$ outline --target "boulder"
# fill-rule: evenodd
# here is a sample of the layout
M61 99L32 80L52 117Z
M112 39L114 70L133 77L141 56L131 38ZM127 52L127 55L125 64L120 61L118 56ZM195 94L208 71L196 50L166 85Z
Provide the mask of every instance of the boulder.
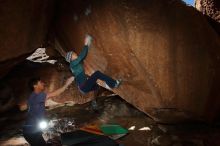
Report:
M22 61L32 52L39 47L45 44L46 41L50 23L51 23L53 14L54 4L52 0L14 0L12 1L4 0L1 1L0 10L1 11L0 16L0 45L1 43L0 52L0 78L7 74L9 70L17 64Z
M0 37L1 50L0 59L0 78L4 75L15 65L22 61L32 52L37 48L46 45L49 37L53 48L57 48L61 47L67 50L73 50L79 53L83 45L83 40L86 33L90 34L95 38L85 62L86 74L91 75L95 70L99 70L116 79L122 78L123 82L119 89L113 89L113 92L119 95L128 102L136 107L157 121L167 123L195 119L200 120L211 121L217 118L220 110L219 86L220 80L219 74L220 72L220 46L219 35L207 20L205 16L194 8L186 5L181 0L124 0L120 1L116 0L74 0L56 1L48 0L44 1L40 0L16 0L12 1L2 1L0 8L1 12ZM56 80L59 84L63 83L64 76L57 73L51 74L52 70L48 68L47 81ZM13 85L21 85L16 80L17 77L15 73L12 83L18 83ZM29 80L22 71L24 80ZM50 88L58 87L52 84ZM30 77L35 74L30 74Z
M219 77L220 68L219 64L220 46L219 36L212 28L204 16L194 8L186 5L182 2L178 0L125 0L121 1L115 0L95 0L91 1L69 0L58 2L56 10L58 14L55 23L55 30L54 47L61 47L67 50L75 50L78 54L83 46L83 40L86 33L91 34L94 38L93 44L90 49L84 65L88 74L92 74L95 70L99 70L116 79L122 78L123 82L119 88L112 91L119 95L127 101L159 122L166 122L181 121L195 119L209 121L214 119L218 116L219 110L219 94L218 90L220 78Z
M202 14L203 12L204 16L207 16L207 19L210 24L216 32L220 35L220 22L219 24L220 20L220 1L216 0L196 0L195 2L195 6L197 10L199 10Z
M195 0L195 7L204 14L207 15L217 21L220 22L220 1L218 0Z

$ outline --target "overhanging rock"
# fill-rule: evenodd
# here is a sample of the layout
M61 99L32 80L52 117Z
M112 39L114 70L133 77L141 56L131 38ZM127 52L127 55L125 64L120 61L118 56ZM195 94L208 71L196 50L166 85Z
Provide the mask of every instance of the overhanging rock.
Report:
M54 1L50 0L17 0L9 1L5 0L1 1L0 10L0 51L1 51L0 56L0 78L7 74L9 70L22 61L32 52L39 47L41 47L46 41L50 23L51 23L51 19L53 15Z
M195 7L201 12L206 15L207 15L213 19L219 22L220 22L220 1L216 0L195 0Z
M198 10L207 17L210 24L216 32L220 35L220 1L218 0L195 0L195 8Z
M86 33L91 34L95 39L85 63L86 70L89 75L95 70L99 70L115 78L120 78L124 80L121 87L113 91L142 111L154 118L155 120L164 122L181 121L193 118L193 119L212 120L218 116L220 106L218 89L220 78L219 79L220 68L219 64L220 46L219 38L216 32L214 32L202 14L197 11L192 7L189 7L180 1L176 0L125 0L121 1L115 0L89 0L85 1L75 0L68 0L64 1L59 1L57 9L58 16L55 24L56 39L68 50L74 49L79 54L83 44L83 39Z

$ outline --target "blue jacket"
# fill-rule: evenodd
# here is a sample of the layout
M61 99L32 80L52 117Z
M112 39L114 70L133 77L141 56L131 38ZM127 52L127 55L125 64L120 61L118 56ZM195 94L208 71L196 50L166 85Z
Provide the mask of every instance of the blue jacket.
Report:
M74 76L75 76L75 80L78 86L79 85L80 85L85 82L87 78L85 74L85 72L83 66L83 61L86 57L88 52L88 46L84 46L81 52L77 58L78 59L72 60L70 62L70 69Z
M28 111L27 118L24 125L23 126L23 132L26 133L34 133L39 132L41 131L38 126L39 122L43 119L45 119L45 107L46 93L42 92L37 94L37 93L32 92L29 98L27 103L28 105Z

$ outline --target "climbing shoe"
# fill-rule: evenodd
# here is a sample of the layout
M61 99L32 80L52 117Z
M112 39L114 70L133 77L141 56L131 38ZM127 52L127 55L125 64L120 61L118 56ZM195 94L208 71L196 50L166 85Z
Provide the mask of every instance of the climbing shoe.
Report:
M121 79L117 80L116 79L116 83L115 86L111 88L111 86L110 88L106 82L105 84L105 88L109 90L111 90L113 88L118 88L120 85L122 81Z
M114 88L118 88L120 85L122 81L123 80L119 79L115 81L117 82L116 83L114 87Z

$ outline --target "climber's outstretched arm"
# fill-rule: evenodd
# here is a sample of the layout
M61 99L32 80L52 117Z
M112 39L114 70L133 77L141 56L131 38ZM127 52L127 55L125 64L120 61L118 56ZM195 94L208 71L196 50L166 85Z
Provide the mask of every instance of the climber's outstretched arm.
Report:
M56 49L62 56L66 58L67 61L74 65L79 63L85 59L87 55L88 51L89 48L92 42L92 38L91 36L87 34L84 41L84 46L82 50L78 56L75 52L72 51L68 52L67 52L61 47L56 48ZM67 57L70 56L67 54L71 54L71 58Z
M68 78L65 84L60 88L52 92L48 93L47 94L47 98L51 98L57 96L58 96L66 90L70 84L74 81L74 77L69 77L71 78Z
M77 55L74 51L72 54L71 61L71 65L75 65L79 63L85 59L87 55L88 51L89 48L92 42L92 37L91 36L87 34L84 41L84 46L82 50L78 56Z
M77 54L73 52L72 54L71 63L73 65L75 65L79 63L85 59L88 53L88 46L84 46L83 49L79 55L78 57Z

